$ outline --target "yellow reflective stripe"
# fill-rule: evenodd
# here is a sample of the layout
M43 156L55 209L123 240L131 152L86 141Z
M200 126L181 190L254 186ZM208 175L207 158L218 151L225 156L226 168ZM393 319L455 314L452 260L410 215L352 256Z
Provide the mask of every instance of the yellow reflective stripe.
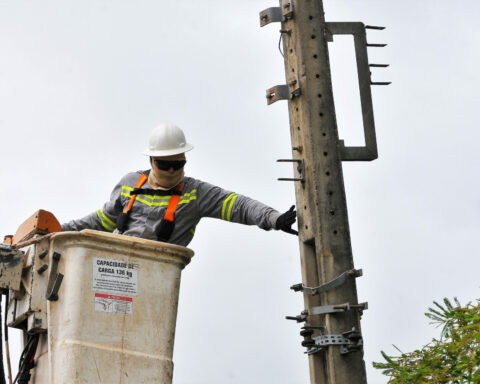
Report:
M161 206L166 204L162 204L163 202L167 202L167 206L171 196L161 196L155 195L139 194L136 196L142 196L151 200L163 200L161 204L155 204L155 202L151 202L147 203L145 199L142 200L145 204L150 205L150 204L155 205L159 205ZM197 190L195 189L190 192L182 195L180 203L188 198L190 200L189 201L197 199L196 198L196 194ZM129 193L122 192L121 194L122 196L131 197L131 194ZM126 186L122 186L122 189L133 191L133 188L128 187ZM138 197L136 199L140 201Z
M128 186L122 185L122 189L129 191L133 191L134 188Z
M138 201L148 206L168 206L170 198L169 196L168 199L169 200L162 202L153 202L146 200L139 196L143 196L145 195L141 195L137 196L136 201Z
M138 201L148 206L168 206L169 204L170 196L168 201L158 202L153 202L149 201L137 196L136 201ZM194 200L198 199L197 198L196 196L192 196L188 199L184 199L179 201L179 204L187 204ZM144 195L139 195L142 196Z
M116 227L116 223L114 222L110 219L104 214L103 210L100 210L100 212L102 216L108 224L109 224L114 228Z
M103 212L103 210L97 210L96 212L97 216L101 223L104 228L109 231L112 232L115 230L116 224L111 220L107 218ZM109 225L110 222L113 226Z
M194 188L191 192L185 193L182 195L182 198L186 197L190 197L192 195L196 195L197 190L195 189Z
M227 217L227 221L230 221L231 219L231 214L235 201L238 197L240 195L236 194L232 199L230 203L230 205L228 211Z
M236 194L232 193L225 199L225 200L222 207L221 215L221 219L224 220L225 220L225 212L227 205L227 204L231 198Z
M196 227L194 227L190 229L190 232L193 236L195 233L195 231Z
M140 194L137 196L143 196L149 198L151 200L170 200L170 197L172 196L160 196L152 195Z
M184 199L182 196L182 200L179 201L179 204L186 204L192 201L197 199L197 196L194 195L187 199Z

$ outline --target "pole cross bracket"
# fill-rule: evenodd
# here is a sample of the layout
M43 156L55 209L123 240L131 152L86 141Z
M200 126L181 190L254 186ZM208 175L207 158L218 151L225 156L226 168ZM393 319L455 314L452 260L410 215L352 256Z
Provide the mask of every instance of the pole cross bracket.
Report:
M322 285L315 287L308 287L303 284L295 284L289 288L296 292L301 291L305 294L312 295L316 295L323 292L329 291L341 285L346 281L348 277L355 277L353 278L359 277L364 275L362 269L356 270L357 269L352 269L345 272L339 276L332 280Z
M269 105L279 100L291 100L301 95L301 90L298 84L298 80L293 80L286 85L278 85L271 88L266 91L267 105Z
M316 353L325 349L333 345L340 345L340 354L344 355L354 351L360 350L363 346L363 339L360 333L354 328L350 331L339 334L326 334L326 328L324 328L323 333L319 336L313 337L313 344L310 342L306 353L310 355Z

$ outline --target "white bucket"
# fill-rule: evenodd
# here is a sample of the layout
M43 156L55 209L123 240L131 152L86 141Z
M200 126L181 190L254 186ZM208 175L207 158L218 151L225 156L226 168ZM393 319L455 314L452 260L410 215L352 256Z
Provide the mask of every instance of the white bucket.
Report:
M57 273L64 275L58 294L58 301L48 301L48 336L41 335L32 382L57 384L64 383L171 383L173 372L172 359L181 271L193 256L193 251L184 247L127 236L89 230L78 232L63 232L53 235L50 240L49 265L50 280L54 277L52 252L60 254Z

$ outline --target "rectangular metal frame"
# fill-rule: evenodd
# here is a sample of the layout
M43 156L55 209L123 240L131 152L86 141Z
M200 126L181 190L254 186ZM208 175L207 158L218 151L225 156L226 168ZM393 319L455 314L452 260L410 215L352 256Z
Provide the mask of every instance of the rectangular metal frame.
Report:
M368 61L367 44L365 25L360 22L326 22L327 32L331 35L353 35L359 84L365 143L365 147L359 147L355 146L349 147L345 146L344 140L340 140L339 145L340 154L343 161L369 161L377 159L378 155L371 90L371 78Z

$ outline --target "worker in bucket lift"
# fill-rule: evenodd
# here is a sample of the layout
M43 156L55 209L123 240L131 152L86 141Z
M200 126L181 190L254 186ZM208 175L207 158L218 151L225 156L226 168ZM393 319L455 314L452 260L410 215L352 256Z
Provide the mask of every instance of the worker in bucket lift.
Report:
M88 228L161 241L183 246L187 246L193 238L196 226L202 217L210 217L248 225L255 225L266 230L277 229L293 234L298 233L290 227L296 220L296 213L293 206L286 212L282 214L270 207L250 198L184 175L184 167L186 163L185 153L194 147L187 143L183 131L175 125L164 124L155 128L151 134L148 147L143 154L150 157L151 170L132 172L124 176L114 188L109 201L102 208L79 220L73 220L62 225L62 231L78 231Z

